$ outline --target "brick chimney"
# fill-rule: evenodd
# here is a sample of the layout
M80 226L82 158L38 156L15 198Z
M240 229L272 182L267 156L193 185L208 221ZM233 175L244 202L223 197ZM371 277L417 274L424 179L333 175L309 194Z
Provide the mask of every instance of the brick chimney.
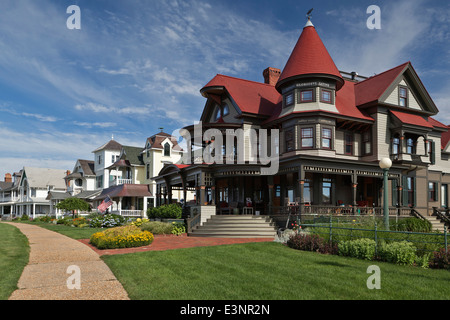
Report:
M12 182L12 177L10 173L6 173L5 175L4 182Z
M275 86L281 74L281 70L276 68L269 67L263 71L264 81L264 83L269 84L273 86Z

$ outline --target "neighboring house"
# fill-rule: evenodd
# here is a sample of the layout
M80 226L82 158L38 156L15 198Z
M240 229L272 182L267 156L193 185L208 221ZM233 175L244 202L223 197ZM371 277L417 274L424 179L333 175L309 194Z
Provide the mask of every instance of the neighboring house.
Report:
M18 216L27 215L34 218L40 215L46 215L51 214L50 201L46 199L49 192L65 193L67 189L64 178L67 174L66 170L42 168L25 167L18 173L14 174L14 181L12 187L3 191L3 196L7 198L12 216Z
M148 203L152 196L148 184L145 184L145 168L143 160L142 151L142 147L122 146L116 162L106 168L104 172L110 177L109 187L102 190L101 194L96 197L94 202L96 208L108 195L113 201L113 205L109 208L109 212L126 216L145 216Z
M264 84L218 74L199 91L207 100L200 119L204 135L207 129L218 129L224 136L227 131L235 132L239 129L255 129L259 142L265 128L270 135L272 129L279 130L279 140L268 137L274 158L278 161L279 167L276 173L267 175L263 171L269 166L246 157L244 163L206 163L191 156L190 163L166 165L155 179L157 186L157 204L162 203L164 197L172 198L171 190L176 188L197 190L196 209L203 215L212 215L236 208L241 212L271 215L287 211L288 205L297 203L299 212L322 214L338 210L355 213L381 213L383 192L389 192L390 215L431 214L433 207L448 207L450 176L450 162L449 127L432 118L439 112L410 61L371 77L361 77L354 72L348 73L339 71L309 19L283 70L272 68L264 70ZM235 160L236 150L257 151L261 156L261 145L252 142L247 135L236 149L223 143L222 148L235 151L222 155ZM184 128L192 134L186 152L190 155L195 146L205 148L211 141L204 139L198 142L193 125ZM393 164L389 171L389 189L383 190L383 172L378 162L385 157L392 159ZM248 199L253 203L251 209L245 205Z
M9 215L11 212L11 207L14 202L15 198L12 194L12 188L14 184L10 173L6 173L5 176L4 181L0 181L0 214L1 216L5 215Z
M93 151L94 155L94 173L96 177L95 189L102 189L110 187L110 183L114 178L114 176L111 176L109 171L107 168L114 164L119 159L122 149L122 145L113 139Z
M76 162L72 173L68 172L66 176L64 177L67 188L67 192L61 192L49 191L48 195L46 199L50 201L50 215L55 215L57 218L65 213L61 210L56 208L56 205L60 202L68 198L73 197L79 198L84 200L90 204L93 209L93 199L100 194L101 190L95 188L96 182L96 177L94 171L94 161L79 159Z
M157 195L156 182L152 179L157 176L161 170L165 165L180 163L183 155L183 150L178 143L176 137L161 131L161 132L153 135L146 140L145 146L142 152L143 154L143 160L145 167L145 183L150 185L150 190L154 196L148 206L155 206L154 198ZM182 189L172 191L172 201L189 201L194 199L195 193L190 191L184 196Z

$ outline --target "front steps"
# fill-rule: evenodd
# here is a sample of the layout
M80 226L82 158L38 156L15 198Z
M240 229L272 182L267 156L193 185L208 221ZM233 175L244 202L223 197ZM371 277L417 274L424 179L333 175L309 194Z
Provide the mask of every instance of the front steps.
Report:
M441 221L438 217L434 216L425 216L425 217L432 225L432 230L434 231L438 231L443 233L444 231L445 224L442 222Z
M187 235L197 237L210 237L233 238L275 238L278 229L276 228L269 217L265 216L241 215L212 215L202 226L198 226Z

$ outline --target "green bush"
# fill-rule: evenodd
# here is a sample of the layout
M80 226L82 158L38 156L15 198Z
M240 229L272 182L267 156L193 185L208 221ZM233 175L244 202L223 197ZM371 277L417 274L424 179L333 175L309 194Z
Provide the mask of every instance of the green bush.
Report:
M167 205L163 205L159 207L155 207L149 208L147 210L147 214L148 218L175 219L180 219L182 216L182 208L177 204L169 204Z
M411 242L403 241L398 242L386 243L383 242L379 244L378 250L379 256L381 260L402 265L413 265L417 259L416 253L417 249Z
M427 220L424 220L413 217L408 218L400 219L396 222L392 223L391 228L391 230L401 231L416 232L422 232L427 233L432 232L432 227L431 223Z
M173 224L156 221L151 221L143 223L140 227L142 231L148 231L154 234L171 234L173 229Z
M184 233L186 233L186 228L184 223L174 222L172 222L172 229L171 233L178 236Z
M348 241L344 241L338 244L339 255L353 257L366 260L372 260L375 258L376 248L376 243L373 239L362 238L360 239L352 240Z

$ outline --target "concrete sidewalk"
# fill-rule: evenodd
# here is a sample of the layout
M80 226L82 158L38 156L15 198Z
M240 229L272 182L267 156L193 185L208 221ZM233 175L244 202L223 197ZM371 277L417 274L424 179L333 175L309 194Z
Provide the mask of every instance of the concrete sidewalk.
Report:
M34 225L17 223L8 223L18 228L28 238L30 247L30 255L28 264L24 269L18 283L18 289L12 293L9 300L129 300L128 295L114 275L104 262L100 259L99 255L87 246L76 240L52 231ZM79 283L80 289L76 288Z

